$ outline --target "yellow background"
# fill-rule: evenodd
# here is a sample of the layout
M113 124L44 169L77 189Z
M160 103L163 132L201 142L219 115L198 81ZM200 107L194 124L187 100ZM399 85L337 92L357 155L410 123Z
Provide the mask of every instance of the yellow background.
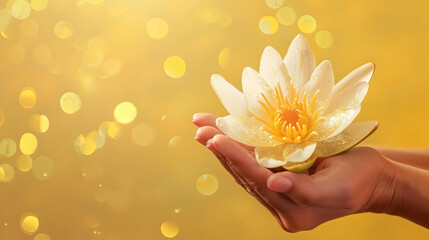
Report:
M211 89L209 81L211 73L220 73L236 86L240 86L242 70L246 65L258 69L261 52L266 45L272 45L284 56L291 41L300 31L296 23L289 26L280 25L276 33L268 35L261 32L257 24L263 16L275 16L277 10L268 7L263 0L242 1L234 0L110 0L98 1L70 0L51 0L44 11L32 11L28 18L21 20L13 19L0 38L0 108L5 112L5 121L0 127L0 139L11 138L18 143L22 134L29 132L28 119L33 113L46 114L51 124L47 133L34 133L40 145L31 157L48 156L54 164L54 174L46 181L39 180L30 172L21 172L15 167L20 151L11 157L1 157L0 162L14 166L15 175L11 182L0 182L0 239L33 239L38 233L46 233L53 239L165 239L160 230L161 223L166 220L174 222L179 228L178 239L428 239L429 231L398 217L370 214L362 214L346 217L326 223L311 231L295 234L284 233L269 212L237 185L211 154L193 140L196 128L191 123L192 113L204 111L222 115L227 114ZM358 66L370 61L376 63L376 71L358 120L379 120L381 128L365 143L403 147L423 147L428 145L428 91L429 41L427 4L421 1L395 1L289 0L283 4L294 9L298 17L308 13L317 20L317 31L305 35L312 46L318 63L327 58L333 63L336 81ZM113 113L115 106L124 101L131 101L137 108L137 118L129 124L122 125L117 140L107 137L104 147L87 156L78 154L74 148L75 139L81 134L88 134L106 120L114 121ZM112 57L120 60L122 68L117 75L107 78L99 78L98 67L89 67L81 62L88 40L94 37L103 38L109 48L102 60ZM130 136L133 128L142 123L149 124L157 132L151 145L143 147L135 145ZM207 197L196 190L196 179L207 172L219 178L219 190ZM164 72L164 60L176 54L186 62L186 73L180 78L171 78ZM69 91L77 93L82 100L82 108L71 116L60 109L60 96ZM153 17L162 18L168 25L168 33L163 39L151 39L146 31L146 22ZM27 212L35 214L41 223L35 234L25 234L20 225L20 218ZM35 108L24 109L17 100L24 87L32 87L38 96ZM74 24L73 36L60 40L54 33L54 25L63 19ZM34 63L33 51L40 43L49 47L52 56L46 65ZM327 29L335 38L331 48L323 49L315 43L315 32ZM229 47L232 53L224 69L218 63L219 51ZM38 29L29 34L25 21L38 22ZM82 175L88 167L97 170L90 177ZM15 1L0 1L0 9L5 7Z

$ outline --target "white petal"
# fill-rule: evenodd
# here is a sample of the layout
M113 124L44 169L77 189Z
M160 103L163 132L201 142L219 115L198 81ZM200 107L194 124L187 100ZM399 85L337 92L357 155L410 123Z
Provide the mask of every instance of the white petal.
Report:
M313 72L309 81L305 85L300 92L301 97L303 93L307 94L308 99L309 99L308 103L310 103L313 96L319 90L316 100L316 111L320 107L325 107L327 106L332 95L334 84L334 75L331 63L329 61L325 60L317 66Z
M285 164L287 162L284 158L283 153L284 146L283 144L275 147L256 147L255 150L255 157L259 164L267 168L272 168L279 167Z
M315 62L315 58L312 50L308 42L303 35L299 34L292 42L289 47L288 51L284 59L284 62L287 68L290 77L291 77L294 87L299 89L305 85L309 80L312 73L316 66Z
M324 116L325 119L317 124L315 131L319 134L310 138L313 141L322 141L328 138L333 137L337 135L350 125L357 116L361 110L361 106L357 104L356 108L344 110L334 112Z
M279 86L282 90L284 96L287 96L287 92L289 92L289 86L290 78L288 74L287 69L280 54L271 46L267 46L264 50L261 59L259 73L261 77L265 80L272 89Z
M264 126L263 123L255 119L243 116L237 115L236 116L230 115L216 119L216 123L217 127L225 134L230 137L237 141L251 146L267 147L271 147L278 146L284 143L271 139L270 140L270 135L266 132L259 129Z
M355 146L366 138L374 132L378 127L378 121L366 121L362 122L353 123L346 128L346 129L336 136L328 139L324 141L318 143L317 150L316 149L317 154L321 157L326 157L336 155L345 151L346 151Z
M287 162L301 162L305 161L312 156L312 155L316 148L317 144L308 142L304 144L292 144L286 145L285 150L284 148L283 155L284 157Z
M251 113L247 109L247 107L243 93L241 92L228 82L220 75L214 73L211 77L211 84L217 95L224 106L228 112L232 115L238 115L251 116Z
M364 82L369 83L370 80L373 75L375 67L374 63L367 63L363 65L354 70L346 76L334 86L334 94L346 88L351 85L353 85L359 82Z
M346 88L339 92L335 93L332 97L329 105L324 112L326 114L334 112L334 111L343 110L354 108L362 102L366 95L368 91L369 85L367 82L358 82Z
M274 91L267 83L266 81L262 79L258 73L250 67L246 67L243 71L242 78L242 84L244 96L247 104L248 110L254 115L265 120L269 121L269 117L264 109L261 104L261 102L265 104L266 102L261 94L264 94L270 103L274 108L277 108L277 104Z

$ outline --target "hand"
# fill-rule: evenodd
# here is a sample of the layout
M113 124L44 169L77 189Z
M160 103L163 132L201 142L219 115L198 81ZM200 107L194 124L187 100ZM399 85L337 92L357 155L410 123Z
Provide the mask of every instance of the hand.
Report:
M390 163L374 149L367 147L358 147L340 155L318 160L308 173L295 173L287 171L276 172L260 166L255 160L252 147L239 143L224 135L217 129L215 124L216 116L206 113L199 113L194 115L194 124L200 127L196 134L196 140L204 145L213 152L227 171L234 177L236 181L268 209L277 220L282 228L289 232L294 232L311 229L329 220L356 213L369 211L378 212L388 211L391 201L394 197L394 170Z

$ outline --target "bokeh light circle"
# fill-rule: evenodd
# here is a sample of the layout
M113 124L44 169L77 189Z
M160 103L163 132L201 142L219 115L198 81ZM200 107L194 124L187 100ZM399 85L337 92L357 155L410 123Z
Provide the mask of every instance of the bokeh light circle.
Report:
M305 33L311 33L315 31L317 26L316 20L312 16L308 15L303 15L298 19L298 23L297 23L300 30Z
M45 156L40 156L35 159L34 158L32 170L34 176L38 179L44 181L44 180L48 180L52 175L54 171L54 165L51 159Z
M25 155L21 155L17 158L16 163L16 165L19 170L23 172L29 172L27 171L31 170L33 164L33 160L32 160L31 156Z
M133 121L136 117L137 113L137 109L133 103L129 102L122 102L115 107L114 112L114 117L116 121L122 124L127 124Z
M24 233L31 235L35 233L39 227L39 221L38 217L31 213L26 213L21 216L20 226Z
M328 31L324 30L317 32L315 38L316 43L322 48L326 49L331 47L333 44L334 39L332 34Z
M152 18L148 20L146 24L146 30L150 38L155 39L161 39L165 37L168 33L169 28L167 22L161 18Z
M51 240L51 238L48 234L44 233L40 233L36 235L33 240Z
M4 175L2 179L3 182L8 182L12 181L15 176L15 171L11 164L5 163L1 164L0 163L0 167L3 171Z
M29 121L29 126L32 131L41 133L45 133L49 128L50 123L49 120L46 115L40 114L34 114L30 116Z
M4 180L5 176L5 172L3 168L0 166L0 183Z
M222 49L218 56L218 62L221 67L221 68L225 69L228 65L230 61L231 55L231 48L227 47L227 48Z
M23 154L28 155L32 155L36 150L38 145L38 141L36 137L33 134L29 133L24 133L21 138L20 141L20 149Z
M34 107L36 105L37 97L36 93L35 92L32 88L28 87L25 87L21 92L19 96L19 101L21 106L26 109L30 109Z
M179 232L179 228L174 222L168 221L163 221L161 225L161 232L165 237L170 238L174 238Z
M11 21L12 17L10 13L7 9L0 9L0 29L4 29L8 27Z
M277 12L276 17L279 23L287 26L292 25L296 20L296 14L294 10L292 8L288 7L281 7Z
M31 6L33 10L38 11L42 11L46 9L48 5L49 0L31 0Z
M72 23L64 20L57 22L54 27L54 32L56 36L60 39L67 39L71 37L73 35L74 31L74 27Z
M76 113L81 107L82 104L81 99L76 93L72 92L67 92L63 94L60 99L60 104L61 108L65 113L70 114Z
M27 1L23 0L18 0L14 2L11 8L11 13L15 18L20 20L25 19L30 15L31 11L31 7L29 3Z
M184 60L181 57L177 56L169 56L164 62L164 70L167 75L172 78L179 78L183 76L185 74L186 70L186 64Z
M204 195L211 195L215 193L218 189L218 181L216 177L210 174L203 174L197 179L196 183L197 191Z
M278 21L272 16L263 16L259 21L259 28L264 34L268 34L268 35L276 33L278 31L279 25Z
M2 156L9 157L13 156L16 152L17 148L17 144L16 143L13 139L8 138L4 138L0 143L0 155Z
M285 0L265 0L266 5L271 8L273 9L277 9L279 8L283 5L284 1Z

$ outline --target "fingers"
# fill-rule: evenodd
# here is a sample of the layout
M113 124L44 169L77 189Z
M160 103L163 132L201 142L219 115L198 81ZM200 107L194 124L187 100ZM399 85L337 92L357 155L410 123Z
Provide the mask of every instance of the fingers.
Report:
M231 167L233 169L249 184L248 188L254 189L258 194L263 195L267 192L267 188L265 184L269 176L272 175L272 172L265 168L259 165L251 154L241 147L240 145L230 138L224 135L216 135L211 141L211 145L213 145L216 149L218 151L224 155Z
M235 170L231 165L231 164L223 154L218 151L213 145L211 140L209 140L207 146L208 149L211 150L218 159L222 165L234 178L236 182L253 196L264 206L266 207L275 218L280 225L284 230L286 230L285 226L278 212L266 201L264 199L261 195L252 188L248 181ZM236 147L240 148L239 146Z
M199 127L204 126L209 126L216 127L216 122L217 116L214 115L210 113L196 113L193 115L193 119L192 121L195 125Z
M196 140L200 142L201 141L199 140L203 141L203 139L197 139L200 138L200 133L204 133L205 137L206 135L205 142L201 142L204 145L206 145L206 142L216 134L221 134L223 133L219 130L217 128L216 123L217 116L214 115L209 113L195 113L193 117L193 123L200 128L197 132L196 136L197 136ZM241 143L239 143L239 145L248 150L253 152L254 151L254 147ZM205 131L209 128L206 127L211 127L217 129L217 132L216 132L212 129L211 129L207 132ZM208 139L207 136L212 136Z
M295 173L287 171L273 174L267 181L267 187L273 191L282 193L291 199L297 204L306 206L309 205L328 208L339 208L339 206L344 206L344 195L347 183L347 179L339 176L342 174L333 169L326 168L312 175L301 173Z
M204 145L207 145L207 141L214 137L214 136L218 134L222 134L219 129L209 126L205 126L201 127L197 130L195 139L199 142Z

